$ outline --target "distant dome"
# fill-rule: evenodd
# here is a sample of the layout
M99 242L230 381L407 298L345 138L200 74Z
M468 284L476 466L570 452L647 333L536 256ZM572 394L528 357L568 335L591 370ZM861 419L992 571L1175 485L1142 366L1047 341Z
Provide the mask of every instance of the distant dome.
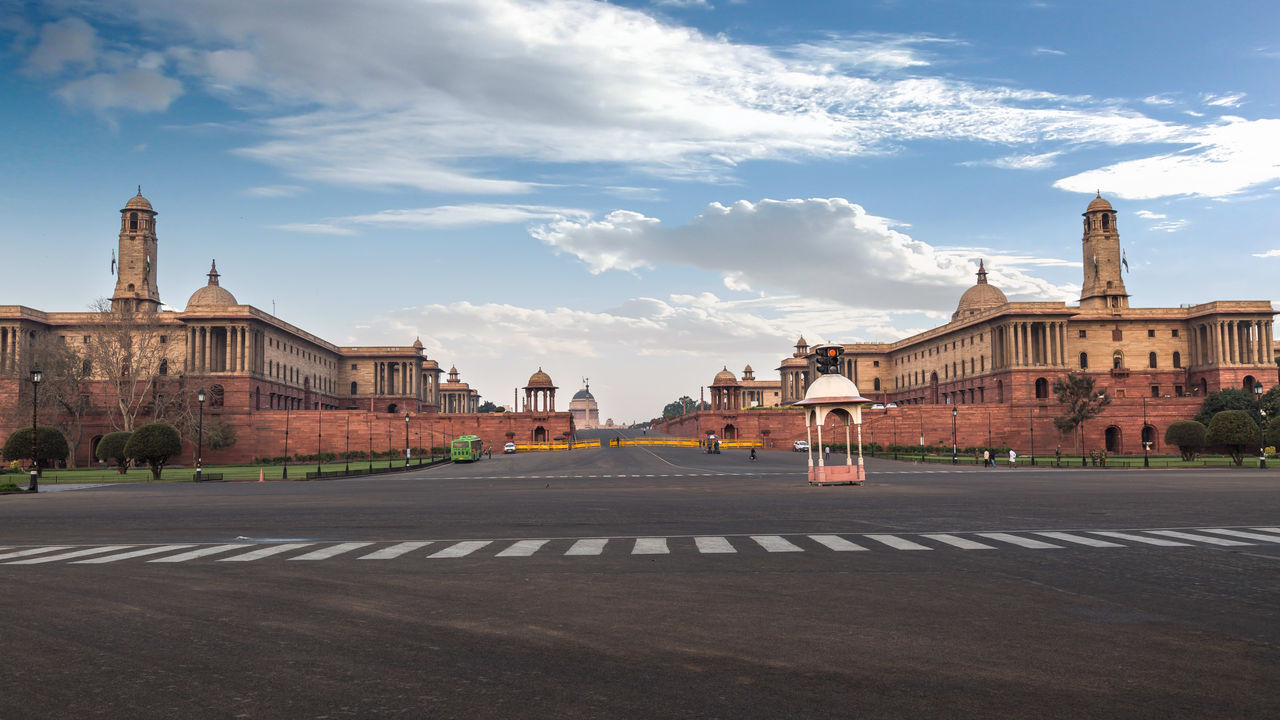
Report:
M960 300L956 310L952 317L953 321L981 311L1006 304L1008 300L1004 293L996 287L987 282L985 268L983 263L980 259L977 284L965 291Z
M1108 211L1114 211L1110 203L1101 197L1099 192L1097 196L1092 202L1091 201L1085 213L1103 210Z
M726 368L716 374L711 386L735 385L739 384L734 374Z
M748 374L753 372L753 370L750 364L747 364L744 369L744 373L748 373Z
M424 349L424 346L420 339L421 338L416 338L412 346L413 347L418 350Z
M152 206L146 198L142 196L139 187L137 195L130 199L127 203L124 209L126 210L137 209L151 211L153 210Z
M526 387L553 387L554 385L549 375L540 368L532 375L531 375Z
M190 297L186 307L188 311L193 309L237 306L238 302L232 293L219 285L219 275L216 269L216 260L211 267L208 285L197 289ZM142 199L142 203L146 203L146 199Z
M576 400L587 399L594 400L594 396L588 390L584 389L577 392L573 395L572 400Z

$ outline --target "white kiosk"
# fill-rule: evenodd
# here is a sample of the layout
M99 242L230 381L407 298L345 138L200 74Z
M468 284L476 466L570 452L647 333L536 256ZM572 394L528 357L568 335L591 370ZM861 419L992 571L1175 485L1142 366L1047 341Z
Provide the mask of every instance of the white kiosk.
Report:
M808 480L811 485L863 484L866 477L862 454L861 433L861 407L873 403L870 399L861 396L853 381L838 373L840 357L843 353L843 347L838 345L821 345L813 349L817 355L819 377L809 386L804 399L795 403L805 410L806 431L809 442L808 463ZM828 415L839 410L845 419L845 438L846 460L843 465L826 465L823 455L823 427ZM851 435L851 424L857 428L857 465L853 463ZM816 445L813 438L815 426L817 438ZM816 465L814 459L815 451L818 457Z

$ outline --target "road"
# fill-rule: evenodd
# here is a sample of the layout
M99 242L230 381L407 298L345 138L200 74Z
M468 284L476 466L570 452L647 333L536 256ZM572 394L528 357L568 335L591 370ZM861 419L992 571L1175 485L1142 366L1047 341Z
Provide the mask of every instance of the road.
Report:
M134 485L0 499L0 600L6 614L0 648L9 664L10 688L0 696L0 717L409 718L1224 717L1279 717L1280 475L1245 471L956 468L871 460L867 486L812 488L803 482L804 456L787 452L703 454L684 448L604 448L563 453L519 454L403 475L334 481Z

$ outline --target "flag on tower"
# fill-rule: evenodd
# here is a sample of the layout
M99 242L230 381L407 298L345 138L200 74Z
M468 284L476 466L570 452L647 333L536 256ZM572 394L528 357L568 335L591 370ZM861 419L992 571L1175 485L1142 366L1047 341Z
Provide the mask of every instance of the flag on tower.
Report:
M110 271L113 276L115 272L116 263L116 259L114 249L112 250L111 265L111 269Z
M150 272L151 268L151 259L148 253L145 260L144 273L144 277L149 277Z
M1125 255L1125 251L1122 250L1122 263L1124 267L1126 272L1130 272L1129 266L1127 262L1127 258Z

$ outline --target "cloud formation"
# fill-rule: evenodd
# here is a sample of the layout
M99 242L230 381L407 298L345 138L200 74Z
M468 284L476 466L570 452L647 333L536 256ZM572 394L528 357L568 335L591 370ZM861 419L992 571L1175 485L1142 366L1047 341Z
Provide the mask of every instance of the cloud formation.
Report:
M356 234L355 225L399 229L426 229L497 224L524 223L564 219L586 219L591 215L585 210L533 205L499 204L465 204L409 209L391 209L375 213L331 218L319 223L299 223L276 226L281 229L299 232L317 232L327 234Z

